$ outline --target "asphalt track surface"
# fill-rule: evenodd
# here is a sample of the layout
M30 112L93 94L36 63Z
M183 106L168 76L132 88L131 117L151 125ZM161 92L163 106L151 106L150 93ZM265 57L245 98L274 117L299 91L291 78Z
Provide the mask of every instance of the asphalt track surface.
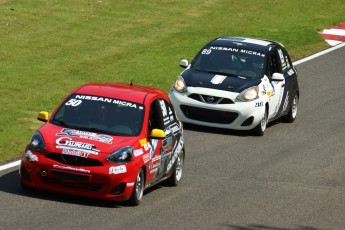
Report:
M276 122L270 125L263 137L250 136L248 132L239 132L190 126L185 126L186 158L183 178L179 187L169 187L162 184L154 187L145 193L142 203L137 207L129 207L122 203L110 204L104 201L39 191L23 191L18 182L18 167L0 171L0 229L223 229L246 230L306 230L345 229L345 123L345 47L298 65L301 95L297 120L291 124Z

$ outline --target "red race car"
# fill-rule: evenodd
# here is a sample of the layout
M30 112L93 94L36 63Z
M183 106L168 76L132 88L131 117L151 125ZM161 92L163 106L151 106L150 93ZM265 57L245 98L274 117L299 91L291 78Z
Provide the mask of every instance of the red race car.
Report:
M28 187L116 201L127 201L132 205L138 205L143 197L143 190L166 179L172 185L177 185L181 179L185 153L182 123L177 119L169 99L165 93L157 89L149 87L118 83L111 83L103 84L91 83L79 87L67 96L49 118L48 112L39 112L37 119L46 122L33 136L25 151L21 161L20 172L20 182L23 187Z

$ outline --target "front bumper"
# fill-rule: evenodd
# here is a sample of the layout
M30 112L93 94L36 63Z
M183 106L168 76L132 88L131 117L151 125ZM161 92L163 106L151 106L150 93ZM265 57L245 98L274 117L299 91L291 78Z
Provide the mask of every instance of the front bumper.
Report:
M205 126L238 130L250 130L256 127L264 117L265 109L265 103L261 98L248 102L242 102L236 101L237 93L205 88L195 87L188 87L188 93L180 93L173 89L170 90L169 97L174 107L177 116L182 122ZM215 103L204 100L210 96L217 102ZM198 95L203 95L200 100ZM226 98L223 100L219 100L222 98Z
M51 160L41 154L28 150L30 154L36 156L34 161L26 156L22 157L20 169L20 182L23 186L33 188L46 190L101 199L117 201L124 201L129 199L133 190L137 172L133 167L126 166L126 173L110 174L109 168L115 165L109 163L109 165L88 167L84 166L76 166L64 165Z

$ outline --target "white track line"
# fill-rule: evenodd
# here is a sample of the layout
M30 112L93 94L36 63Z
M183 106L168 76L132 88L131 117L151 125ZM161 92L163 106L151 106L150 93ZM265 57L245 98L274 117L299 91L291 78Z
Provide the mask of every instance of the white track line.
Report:
M0 165L0 171L2 171L10 168L15 167L20 165L20 160L15 161L10 163L8 163L4 165Z
M323 55L327 53L331 52L335 50L345 46L345 43L341 43L341 44L335 46L328 49L324 50L320 52L307 57L297 61L292 64L297 65L308 61Z
M345 43L341 43L340 45L337 45L333 47L320 52L307 57L297 61L292 64L297 65L308 61L323 55L345 46ZM0 171L2 171L10 168L15 167L20 165L20 160L13 162L4 165L0 165Z

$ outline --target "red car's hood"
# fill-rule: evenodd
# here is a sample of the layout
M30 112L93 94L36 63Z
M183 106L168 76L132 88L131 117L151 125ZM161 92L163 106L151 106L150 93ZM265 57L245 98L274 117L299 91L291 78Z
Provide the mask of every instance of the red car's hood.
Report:
M138 142L139 137L123 136L113 136L111 135L98 133L56 126L48 122L38 130L42 135L44 139L47 151L50 152L60 153L72 155L89 156L91 155L95 157L99 156L99 157L103 158L107 156L114 151L122 147L127 146L131 146Z

